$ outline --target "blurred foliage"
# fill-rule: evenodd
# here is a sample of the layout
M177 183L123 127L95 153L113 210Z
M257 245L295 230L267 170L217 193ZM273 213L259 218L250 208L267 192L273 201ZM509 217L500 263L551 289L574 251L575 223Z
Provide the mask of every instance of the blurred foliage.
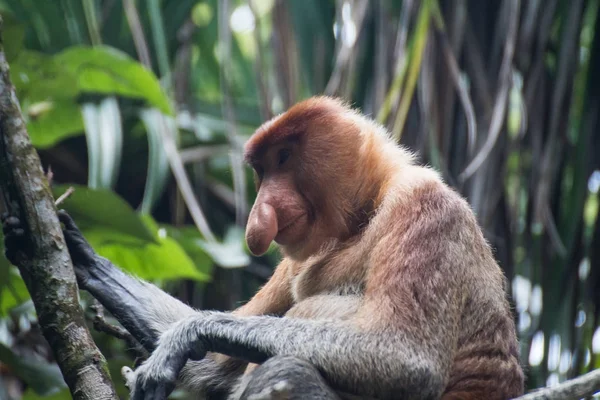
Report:
M600 222L598 217L600 177L600 74L599 0L501 1L451 0L446 1L280 0L96 0L0 0L6 54L30 135L51 175L56 197L73 185L76 192L63 203L97 251L129 272L153 282L196 307L231 309L247 298L263 283L278 260L276 245L264 257L251 257L244 244L242 229L255 193L250 171L240 165L241 144L260 123L307 96L324 93L344 97L388 127L398 139L443 173L444 178L469 200L507 276L530 388L556 383L600 366ZM69 398L53 372L53 357L38 330L28 295L16 269L0 256L0 378L1 398ZM131 361L122 342L94 331L95 338L107 358L121 395L126 393L117 370ZM82 304L87 309L91 298L83 293Z

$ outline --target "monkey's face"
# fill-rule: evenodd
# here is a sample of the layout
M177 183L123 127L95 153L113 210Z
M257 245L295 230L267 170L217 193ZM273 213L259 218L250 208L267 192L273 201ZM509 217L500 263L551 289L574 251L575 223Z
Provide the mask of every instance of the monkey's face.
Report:
M254 205L250 213L246 231L246 238L249 249L253 254L258 255L264 254L272 241L290 248L301 246L309 235L311 216L311 208L309 202L299 189L295 175L300 167L299 162L300 144L294 140L287 140L282 143L270 146L263 151L260 157L252 162L255 173L258 194Z
M351 115L347 115L339 102L331 99L313 99L297 104L289 110L262 125L248 141L245 146L245 159L255 170L258 195L250 214L246 232L246 240L252 253L258 255L265 253L271 241L278 242L287 256L302 258L311 254L331 239L342 239L349 234L348 222L360 201L355 195L362 186L357 174L362 164L359 158L362 141L360 130Z

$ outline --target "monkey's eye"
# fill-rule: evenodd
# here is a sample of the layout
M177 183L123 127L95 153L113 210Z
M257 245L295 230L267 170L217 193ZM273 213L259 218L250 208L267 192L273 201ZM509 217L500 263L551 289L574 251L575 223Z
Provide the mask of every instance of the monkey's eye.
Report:
M281 166L288 160L291 155L291 150L289 149L283 148L285 149L281 149L278 154L278 165Z

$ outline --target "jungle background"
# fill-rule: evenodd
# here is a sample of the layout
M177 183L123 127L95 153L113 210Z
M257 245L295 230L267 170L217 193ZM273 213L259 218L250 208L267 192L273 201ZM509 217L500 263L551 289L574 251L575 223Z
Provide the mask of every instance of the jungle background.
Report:
M314 93L341 96L387 127L399 142L411 148L469 200L507 277L529 389L554 384L600 367L600 221L598 217L600 177L600 0L252 0L0 0L5 50L31 140L38 151L58 197L71 185L76 191L63 203L97 251L125 270L151 281L195 307L229 310L244 302L269 277L279 258L275 245L264 257L251 257L244 244L243 228L255 194L251 171L241 161L242 144L259 124ZM17 269L0 256L0 399L65 399L71 397L37 325L35 312ZM122 397L127 394L118 369L133 362L123 341L91 329ZM81 303L93 321L92 299L82 291Z

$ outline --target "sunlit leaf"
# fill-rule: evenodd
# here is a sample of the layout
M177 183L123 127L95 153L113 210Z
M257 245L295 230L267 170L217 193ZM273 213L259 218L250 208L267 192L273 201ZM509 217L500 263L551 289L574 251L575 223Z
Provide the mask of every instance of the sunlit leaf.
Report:
M41 149L50 147L67 138L83 134L83 123L78 104L71 100L67 99L58 99L55 100L32 104L23 108L27 123L27 129L33 145L37 148Z
M18 59L11 64L11 79L17 91L17 94L22 103L26 99L30 102L43 101L58 98L73 98L79 93L79 89L77 85L76 76L71 70L64 68L54 57L33 51L25 50L19 53Z
M25 29L24 25L18 22L11 14L2 11L2 17L3 21L2 28L2 33L5 38L10 38L10 40L5 40L3 44L6 58L9 63L13 62L23 48L23 41L25 34Z
M11 309L22 304L30 299L30 296L25 284L16 267L10 266L7 271L6 280L0 295L0 316L6 315ZM4 268L1 265L0 268Z
M175 121L171 118L167 118L156 109L146 109L141 112L140 117L146 129L149 147L148 169L144 194L140 210L145 213L150 213L163 192L165 186L169 175L169 166L161 135L166 134L172 135L177 135L177 129L175 125ZM162 130L169 130L163 133Z
M112 231L132 237L143 242L156 242L156 237L149 230L139 216L125 201L112 191L104 189L92 189L79 185L54 185L53 190L55 198L63 194L69 186L73 186L75 190L69 198L64 201L61 205L73 218L81 229L91 228Z
M73 46L54 57L56 62L76 77L76 84L81 91L112 94L143 99L167 114L172 114L171 107L168 98L162 90L160 85L153 73L125 53L113 48L106 46L87 47L81 46Z
M209 254L205 251L201 242L201 236L198 230L195 226L182 227L162 226L168 233L168 235L178 242L180 246L184 249L190 258L194 261L196 268L207 275L211 274L214 263Z
M45 396L40 395L36 394L33 389L28 389L24 394L22 399L25 400L71 400L72 396L69 390L66 388L62 390L51 395Z
M157 231L157 243L144 242L130 236L121 234L107 229L95 228L85 229L84 234L94 248L101 256L105 257L123 269L140 278L148 280L162 280L188 278L203 281L209 280L210 276L198 269L192 260L175 240L167 236L164 230Z
M103 99L99 104L93 103L87 103L82 105L81 109L85 130L88 153L88 187L93 188L111 189L116 181L120 167L123 142L121 115L117 99L112 96Z

